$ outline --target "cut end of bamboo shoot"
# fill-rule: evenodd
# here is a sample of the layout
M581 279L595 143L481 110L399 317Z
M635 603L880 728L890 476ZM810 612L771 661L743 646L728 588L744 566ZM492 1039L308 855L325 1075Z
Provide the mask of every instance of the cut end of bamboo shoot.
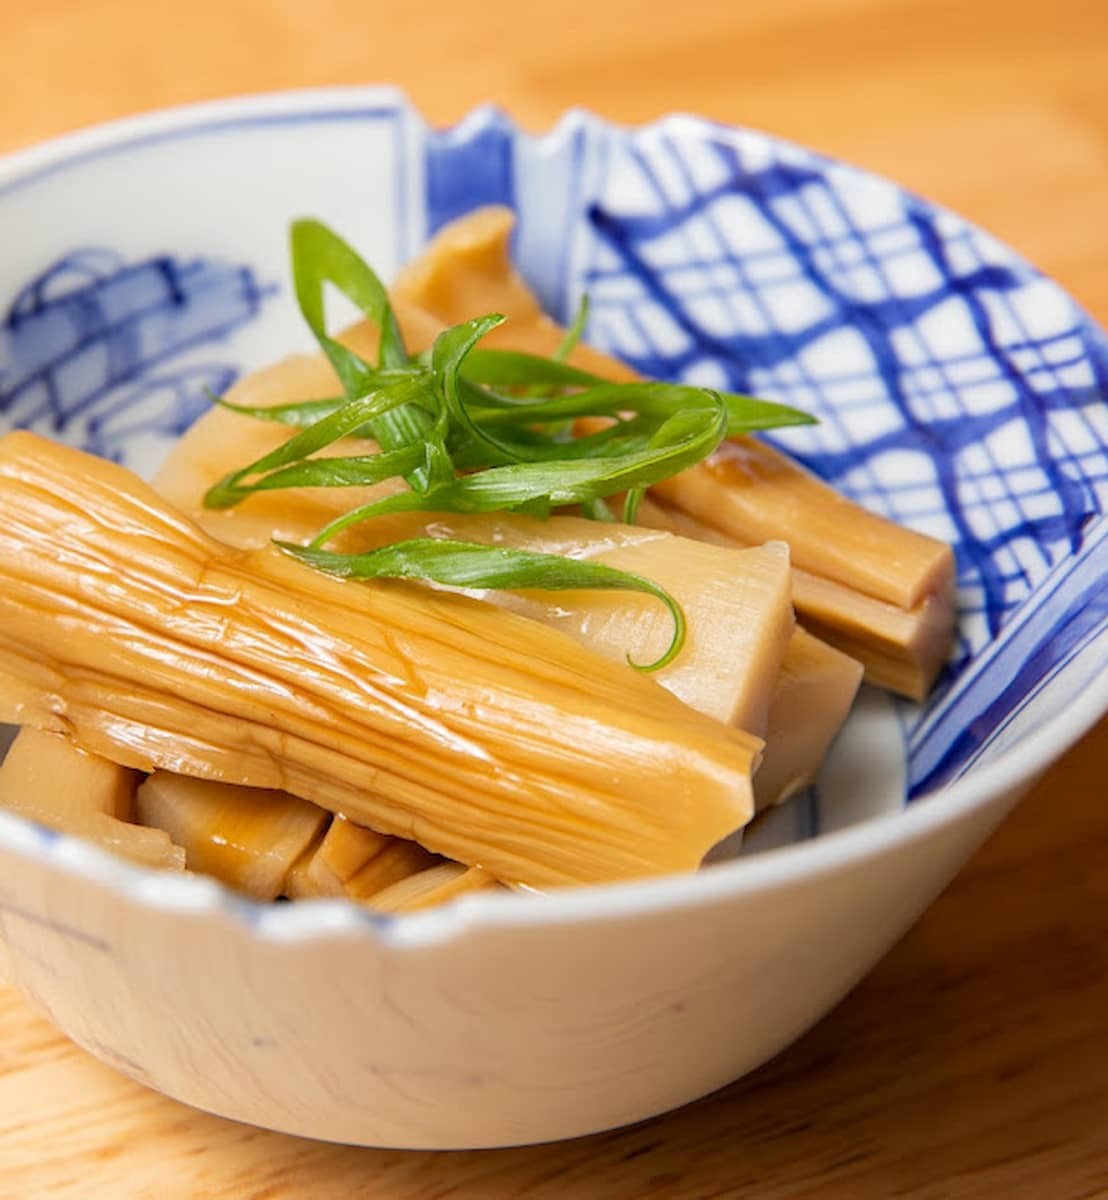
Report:
M117 765L82 749L64 734L25 728L16 736L0 768L0 806L50 813L62 825L75 825L91 814L102 814L123 821L132 821L134 795L140 779L139 773Z
M383 913L402 913L419 911L439 906L473 891L497 889L500 885L481 867L466 867L456 863L443 863L410 876L380 891L366 902L370 908Z
M344 895L353 900L363 903L370 903L382 892L414 876L442 864L442 858L432 854L415 842L399 839L390 839L387 845L370 859L344 886Z
M292 899L317 898L341 898L348 895L347 884L394 840L358 824L340 813L335 815L321 841L298 860L288 878L286 893Z
M751 436L725 441L708 460L654 486L653 492L665 502L740 540L756 544L777 536L789 542L796 566L903 609L911 609L929 596L953 594L954 560L950 545L896 524L861 507L769 445Z
M792 636L771 700L765 751L754 780L755 803L759 810L786 800L814 783L829 747L848 716L862 678L863 665L800 628Z
M165 830L144 828L132 823L135 791L140 777L139 773L81 749L62 733L24 727L16 737L0 769L0 806L64 833L83 837L101 848L142 865L176 871L185 869L184 850L174 845Z
M328 813L314 805L280 791L247 788L156 771L139 787L136 797L137 815L144 825L166 831L176 844L184 848L188 869L214 877L234 889L260 900L272 900L282 893L291 867L328 821Z
M794 565L792 571L792 598L801 624L812 633L863 664L867 681L917 701L925 699L950 651L955 621L953 596L929 596L913 609L905 610L863 594L839 582L816 575ZM739 548L748 543L650 496L640 504L639 519L648 526L717 545Z

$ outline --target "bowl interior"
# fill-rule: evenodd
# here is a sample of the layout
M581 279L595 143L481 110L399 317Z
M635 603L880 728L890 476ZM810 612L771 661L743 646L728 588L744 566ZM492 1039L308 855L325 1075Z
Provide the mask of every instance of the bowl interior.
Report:
M1065 293L984 232L880 179L767 136L681 116L629 131L575 113L542 139L523 134L495 110L479 110L452 130L430 131L395 92L370 90L265 97L166 113L81 135L0 164L0 225L6 232L0 275L0 428L28 427L152 473L175 438L242 372L310 344L286 285L285 238L290 219L315 214L342 230L386 276L443 223L481 203L507 203L518 211L517 260L549 311L564 321L586 290L592 303L588 339L650 374L780 399L816 412L820 425L781 432L773 440L860 503L954 544L960 574L957 648L928 704L916 707L866 690L817 787L764 822L745 846L749 853L884 813L984 763L1055 715L1102 671L1108 648L1108 541L1103 513L1108 490L1108 343Z

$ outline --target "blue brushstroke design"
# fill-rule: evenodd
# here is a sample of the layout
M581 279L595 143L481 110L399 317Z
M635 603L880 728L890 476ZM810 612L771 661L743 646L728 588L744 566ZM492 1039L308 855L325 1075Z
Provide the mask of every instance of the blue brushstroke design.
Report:
M498 115L489 123L483 124L466 137L456 136L457 131L430 137L425 150L425 196L428 230L433 233L462 214L482 205L500 204L515 206L514 166L515 138L513 131L504 118Z
M1041 585L997 642L983 655L976 671L946 697L942 711L934 716L924 734L910 741L910 797L924 793L959 775L987 743L990 737L1033 700L1037 692L1052 678L1056 666L1072 658L1108 621L1108 521L1099 519L1076 554Z
M794 361L804 348L837 329L852 328L864 337L886 394L902 418L902 428L835 452L811 449L794 454L818 475L837 484L863 464L894 450L924 451L931 461L944 504L959 535L955 546L962 577L978 580L985 590L983 606L990 633L997 633L1005 613L1004 592L1006 579L995 554L1016 535L1065 540L1076 549L1081 526L1092 511L1088 489L1067 477L1049 449L1045 417L1050 408L1073 405L1072 390L1043 394L1031 391L993 338L977 292L1015 290L1023 283L1012 271L992 266L956 280L948 266L932 219L919 209L907 215L944 276L943 285L919 296L862 303L844 294L814 262L813 247L800 239L774 210L772 199L801 190L821 178L816 172L779 166L759 173L744 173L733 152L727 151L735 188L758 202L759 212L777 233L799 271L832 306L832 315L797 332L719 336L704 329L665 282L664 272L651 266L640 248L642 243L673 229L663 217L618 217L593 204L587 217L603 243L618 256L623 272L634 277L647 295L658 303L689 338L688 349L668 355L658 350L633 358L633 365L644 373L675 379L692 364L708 357L723 369L729 389L750 391L752 369ZM921 421L915 414L903 386L900 358L891 340L893 332L913 323L953 294L972 299L975 324L986 332L985 343L1016 388L1017 399L1001 409L978 415L961 414L956 419ZM1064 506L1061 514L1044 521L1024 521L993 543L975 537L962 504L953 463L955 454L1017 418L1028 423L1039 460ZM700 213L706 209L699 196L683 212Z
M205 388L221 393L235 381L237 366L222 362L171 367L170 361L203 344L222 341L258 315L264 302L277 289L259 284L251 268L212 259L181 259L164 254L132 264L110 249L86 246L62 256L20 290L0 323L0 411L11 426L37 428L59 435L77 429L82 448L119 459L129 438L142 434L178 435L205 409Z
M1006 412L1019 415L1030 434L1037 463L1047 476L1054 494L1061 500L1062 511L1058 520L1058 534L1065 537L1074 552L1079 548L1081 527L1090 513L1086 491L1078 481L1072 480L1065 474L1050 447L1046 415L1050 408L1070 405L1074 398L1071 388L1044 394L1031 388L1015 365L1007 349L995 335L991 321L981 299L981 293L987 290L1011 290L1019 284L1013 273L993 269L992 278L986 279L983 272L962 278L953 271L942 238L938 235L933 221L921 209L908 212L908 217L933 263L940 271L946 290L964 299L979 338L1001 370L1001 377L1013 387L1017 400ZM987 432L985 419L979 416L970 423L980 438Z
M211 407L210 395L222 395L234 384L240 373L228 363L204 363L143 375L134 388L124 389L89 420L83 434L82 445L87 451L118 462L123 462L129 442L135 437L152 434L171 440L178 438Z

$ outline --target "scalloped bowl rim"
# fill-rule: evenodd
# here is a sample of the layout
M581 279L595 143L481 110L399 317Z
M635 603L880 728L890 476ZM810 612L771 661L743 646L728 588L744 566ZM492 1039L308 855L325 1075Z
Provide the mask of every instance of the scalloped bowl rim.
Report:
M276 943L328 936L371 937L395 947L418 947L487 929L526 926L537 928L571 922L608 919L704 904L723 897L783 887L799 877L814 877L853 866L888 849L916 840L1033 779L1093 727L1108 709L1108 665L1103 667L1073 703L988 762L902 808L829 833L689 874L567 889L533 902L494 893L472 893L429 912L387 916L343 900L311 901L285 905L266 904L241 897L211 878L176 876L130 864L77 837L57 833L17 815L0 811L0 847L44 862L106 888L130 902L184 917L227 916L257 937ZM324 110L346 103L392 103L410 119L428 124L402 90L387 84L282 90L184 104L106 121L0 156L0 194L29 175L37 175L115 144L130 144L190 128L197 120L223 115L234 119L297 107ZM581 108L571 108L545 133L528 136L554 144L584 124L627 129ZM671 113L634 129L689 127L735 130L740 127L686 113ZM467 126L493 119L519 129L515 121L496 105L474 107L445 133L464 136ZM832 164L843 161L760 130L760 136ZM909 189L868 169L856 168L869 178L882 179L906 194ZM1022 267L1035 269L1005 244ZM935 212L943 207L922 199ZM1092 329L1100 327L1085 313Z

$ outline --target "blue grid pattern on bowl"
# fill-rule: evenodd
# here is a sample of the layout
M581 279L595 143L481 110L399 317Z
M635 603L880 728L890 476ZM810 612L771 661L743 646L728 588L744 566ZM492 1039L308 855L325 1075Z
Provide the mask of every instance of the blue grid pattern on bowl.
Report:
M1108 570L1108 548L1098 533L1108 494L1108 345L1065 294L988 235L885 181L761 134L731 130L691 118L672 118L640 131L617 130L590 120L572 122L544 146L519 134L503 116L491 111L431 145L431 228L458 214L458 204L437 207L451 171L460 171L484 199L513 204L519 213L519 258L549 309L565 319L584 290L591 297L590 340L649 374L762 395L805 407L820 416L820 426L780 432L771 439L861 504L954 544L958 563L959 635L939 691L924 711L905 707L913 793L958 774L1066 658L1089 646L1105 619L1100 581ZM543 236L557 251L535 259L526 250ZM1039 621L1013 623L1040 607ZM482 174L482 162L496 162L495 174ZM941 718L957 710L962 725Z

